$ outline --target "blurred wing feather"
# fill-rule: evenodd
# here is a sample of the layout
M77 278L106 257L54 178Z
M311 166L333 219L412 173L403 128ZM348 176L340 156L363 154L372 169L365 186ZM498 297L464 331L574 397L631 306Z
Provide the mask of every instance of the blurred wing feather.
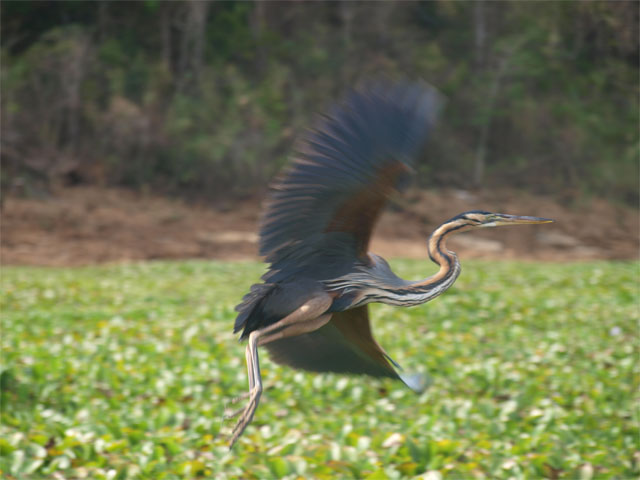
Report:
M273 264L284 258L300 257L299 251L309 252L315 249L331 247L323 236L335 232L348 234L353 253L361 257L366 254L372 229L389 196L403 188L412 169L413 159L424 142L435 117L440 101L436 91L423 84L403 84L394 86L377 85L351 92L343 103L321 119L316 129L309 132L303 139L297 156L272 187L261 222L260 235L260 254Z
M315 331L298 336L279 340L264 345L274 362L314 372L328 372L352 374L364 374L376 377L385 377L401 379L394 367L399 367L388 356L372 336L369 320L367 305L346 311L333 313L329 323Z

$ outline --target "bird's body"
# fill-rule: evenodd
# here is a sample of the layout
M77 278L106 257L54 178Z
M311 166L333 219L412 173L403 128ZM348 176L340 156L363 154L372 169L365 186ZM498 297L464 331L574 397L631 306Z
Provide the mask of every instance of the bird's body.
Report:
M435 230L427 244L429 257L441 267L438 272L422 281L410 282L397 277L383 258L367 251L372 228L390 196L404 188L411 173L413 160L432 126L439 101L435 91L421 84L402 84L394 86L379 85L352 92L341 106L334 108L304 140L299 154L273 187L264 211L260 232L260 252L271 265L261 284L254 285L238 307L234 332L242 331L241 338L249 340L246 352L249 377L250 399L234 430L231 445L237 440L253 417L262 389L257 347L264 344L275 362L310 371L358 374L399 379L415 390L422 388L418 378L402 374L373 337L368 318L368 303L377 302L401 306L420 305L440 295L454 283L461 271L457 256L446 248L446 240L451 234L475 227L517 223L542 223L549 220L533 217L521 217L478 211L466 212L450 219Z

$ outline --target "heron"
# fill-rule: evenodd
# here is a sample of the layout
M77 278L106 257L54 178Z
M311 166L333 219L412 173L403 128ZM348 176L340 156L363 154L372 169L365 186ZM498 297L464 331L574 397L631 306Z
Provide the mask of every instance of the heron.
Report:
M370 83L352 90L303 136L289 165L273 183L266 199L259 227L259 251L269 266L260 283L253 285L238 306L234 329L247 344L245 351L249 388L247 405L230 416L239 416L231 435L229 448L233 446L253 419L263 388L257 347L265 347L274 362L309 371L367 375L397 379L418 392L425 386L418 376L405 374L373 337L367 304L376 302L400 306L414 306L430 301L451 287L462 271L455 253L446 248L451 235L473 229L508 225L548 223L553 220L539 217L511 215L478 210L461 213L439 225L427 240L428 255L439 267L437 273L419 281L408 281L396 276L385 259L368 251L372 230L389 199L406 188L416 158L432 129L441 100L436 90L422 82Z

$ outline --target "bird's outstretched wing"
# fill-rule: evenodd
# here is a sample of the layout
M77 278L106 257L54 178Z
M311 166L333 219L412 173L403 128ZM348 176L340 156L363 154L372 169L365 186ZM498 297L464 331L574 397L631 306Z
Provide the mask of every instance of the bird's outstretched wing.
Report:
M333 238L361 258L365 257L373 227L389 196L395 191L402 189L411 171L414 157L423 144L434 121L440 100L439 95L425 83L408 84L394 85L377 84L353 91L303 138L296 157L272 187L261 222L260 235L260 254L266 256L267 261L274 264L286 258L299 258L320 249L334 249Z
M399 378L392 361L372 336L369 321L367 304L347 311L333 313L329 323L315 331L294 337L278 340L265 345L273 361L309 371L360 374L381 377Z
M427 384L426 378L419 374L404 374L397 363L392 360L374 338L371 330L368 312L368 306L364 305L347 311L333 313L330 322L315 331L294 337L274 341L265 345L271 359L277 363L314 372L329 372L345 374L361 374L377 377L386 377L400 380L415 391L420 392L424 390Z

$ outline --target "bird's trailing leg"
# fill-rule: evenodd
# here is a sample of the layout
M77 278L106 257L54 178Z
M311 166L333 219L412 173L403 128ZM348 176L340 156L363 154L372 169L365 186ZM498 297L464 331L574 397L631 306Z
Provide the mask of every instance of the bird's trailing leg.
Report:
M293 312L277 322L264 328L251 332L246 349L247 368L249 380L249 399L245 408L236 413L242 413L233 430L229 446L231 449L253 418L254 414L259 402L262 391L262 385L257 347L280 339L299 335L317 330L330 320L331 315L325 313L332 303L332 299L328 294L311 299Z
M255 381L254 380L255 377L253 369L253 365L251 361L251 351L248 345L245 350L245 354L247 367L249 390L241 395L230 400L229 404L234 404L249 397L254 388ZM233 418L237 416L245 410L245 406L235 410L231 410L229 414L225 407L224 419L228 419Z
M249 404L251 404L251 398L255 390L256 382L256 377L259 388L255 408L257 408L257 402L263 389L261 381L261 377L259 369L259 365L256 341L257 335L259 331L255 331L250 335L248 344L245 350L245 354L247 366L248 379L249 387L249 391L232 400L231 404L246 398L250 398ZM247 410L247 407L241 407L241 408L224 415L225 419L233 418ZM252 359L252 355L255 355L255 363Z
M251 392L254 388L255 381L254 380L255 377L253 369L253 364L251 360L251 351L248 345L245 351L245 353L248 375L249 391L244 393L239 396L232 399L229 403L234 404L249 397ZM245 406L241 408L230 412L228 414L225 410L224 418L227 419L233 418L235 417L245 410Z

